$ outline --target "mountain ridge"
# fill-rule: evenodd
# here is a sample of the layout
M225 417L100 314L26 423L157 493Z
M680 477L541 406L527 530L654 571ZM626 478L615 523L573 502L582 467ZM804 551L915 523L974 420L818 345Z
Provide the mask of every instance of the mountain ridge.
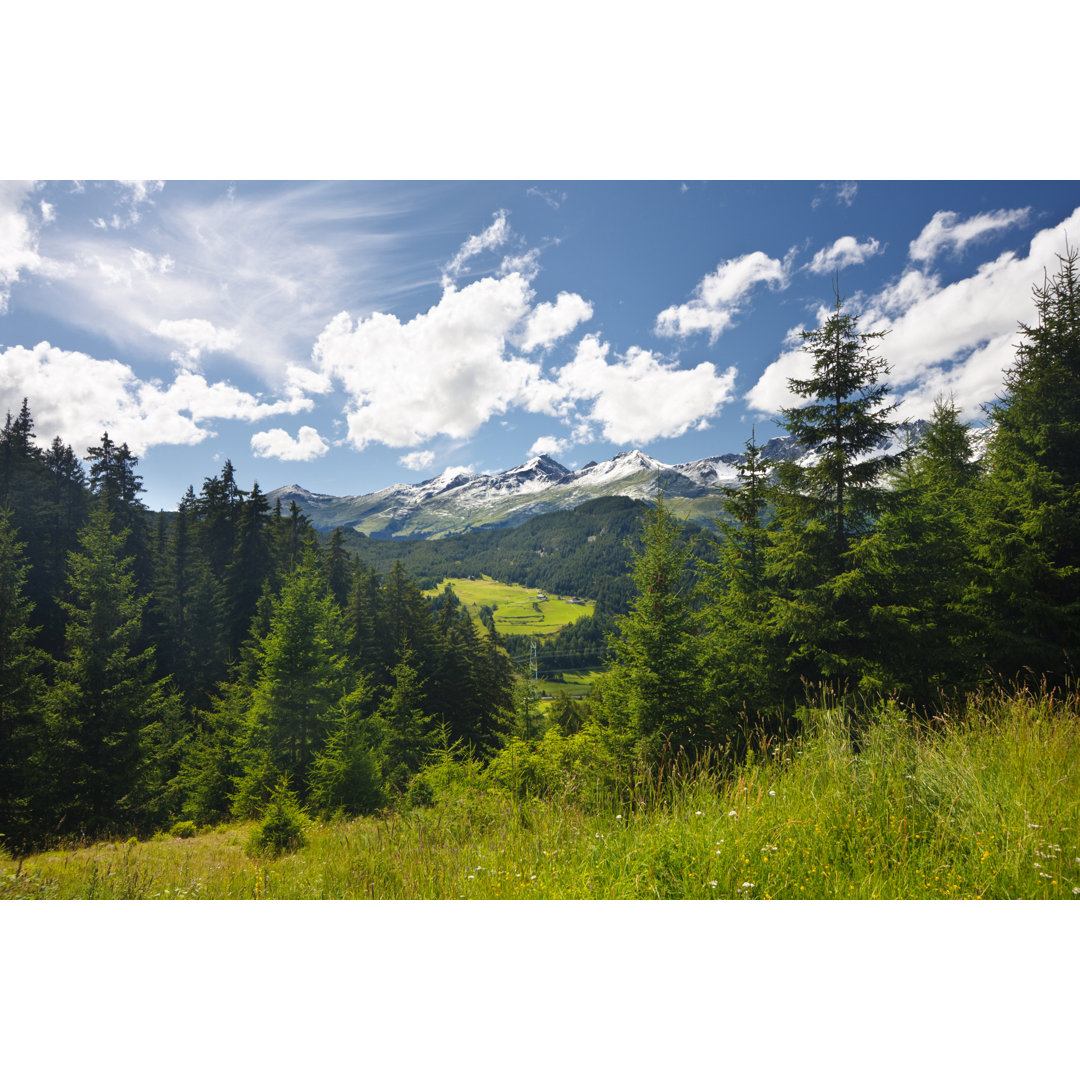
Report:
M499 473L476 473L453 468L417 484L395 484L368 494L339 496L313 492L293 483L268 493L270 501L295 502L317 529L328 531L340 526L378 539L435 538L486 528L515 526L539 514L568 509L600 496L621 495L639 499L655 498L659 485L675 513L698 524L713 523L722 508L722 492L738 483L738 466L746 457L739 452L716 455L678 464L667 464L635 448L572 470L543 453ZM776 436L761 446L761 457L768 462L813 460L816 455L801 448L793 436ZM905 425L872 456L896 453L910 441L917 442L929 425L922 419Z

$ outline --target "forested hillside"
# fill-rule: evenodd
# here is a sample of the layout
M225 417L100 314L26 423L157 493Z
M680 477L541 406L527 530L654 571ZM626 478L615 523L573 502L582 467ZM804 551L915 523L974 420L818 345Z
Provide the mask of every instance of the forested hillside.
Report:
M649 505L627 497L611 496L589 501L572 510L544 514L514 528L483 530L432 540L378 540L343 531L343 545L379 573L386 573L398 560L423 588L432 588L445 577L490 576L498 580L565 595L580 595L596 602L598 611L608 615L626 613L634 593L628 574L632 554L630 542L640 534ZM684 535L696 555L707 557L709 551L708 532L689 524Z

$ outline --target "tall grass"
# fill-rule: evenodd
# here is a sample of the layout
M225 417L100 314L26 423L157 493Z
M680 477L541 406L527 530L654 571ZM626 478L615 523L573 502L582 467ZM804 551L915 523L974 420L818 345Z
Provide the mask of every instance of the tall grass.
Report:
M433 806L400 809L381 817L312 824L302 848L277 858L248 856L244 846L254 826L230 826L188 838L166 837L59 850L0 864L0 897L501 899L510 898L870 899L875 898L1072 898L1080 896L1080 704L1074 694L983 694L953 714L919 722L887 703L853 716L837 705L811 710L799 738L759 746L739 766L678 760L657 771L622 775L586 733L571 741L551 732L540 748L514 743L489 769L443 757L428 773L437 798Z

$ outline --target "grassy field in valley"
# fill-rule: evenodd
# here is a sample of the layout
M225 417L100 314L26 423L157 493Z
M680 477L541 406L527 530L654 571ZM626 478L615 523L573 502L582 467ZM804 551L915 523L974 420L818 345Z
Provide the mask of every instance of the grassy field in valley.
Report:
M119 841L0 860L0 898L381 898L682 898L715 899L1025 898L1072 899L1080 895L1080 709L1077 702L1022 697L985 700L931 732L887 708L868 727L829 709L813 712L800 738L770 746L736 767L687 768L621 786L605 771L595 731L569 737L551 731L538 743L513 742L492 767L446 761L430 772L437 799L433 806L405 807L374 817L310 824L303 848L275 859L245 854L245 842L254 824L233 824L190 837Z
M569 598L549 595L540 590L500 582L484 575L483 579L449 578L442 581L436 589L428 590L427 595L436 595L448 584L474 616L484 604L493 608L496 629L502 635L528 634L533 635L546 635L554 633L576 620L594 612L594 603L586 601L572 603Z

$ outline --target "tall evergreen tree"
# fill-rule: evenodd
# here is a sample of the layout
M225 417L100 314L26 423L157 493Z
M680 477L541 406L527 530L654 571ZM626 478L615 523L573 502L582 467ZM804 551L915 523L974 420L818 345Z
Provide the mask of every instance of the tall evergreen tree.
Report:
M786 461L777 465L776 540L768 555L768 572L777 596L772 607L776 630L787 652L787 697L798 691L803 680L857 685L863 674L869 645L865 596L852 575L849 554L852 543L871 532L876 518L894 498L882 481L901 455L870 457L899 426L890 418L896 406L884 404L890 389L878 380L888 372L887 362L873 351L881 333L861 333L837 292L835 311L819 329L804 333L804 348L814 360L811 378L789 380L789 388L808 403L783 411L784 425L805 449L816 452L816 461L808 466Z
M35 633L30 619L32 606L25 594L27 564L23 556L26 545L18 540L9 510L0 510L0 827L0 844L21 846L33 835L34 794L41 787L36 768L41 747L44 716L44 683L40 673L45 657L34 643Z
M706 603L702 616L708 637L710 659L703 688L717 721L728 723L738 714L760 714L777 703L776 675L781 665L770 615L772 592L766 576L766 557L774 541L767 521L770 466L764 459L752 433L742 462L737 466L739 484L723 493L724 507L728 517L717 520L719 539L714 542L715 559L698 561Z
M80 536L81 549L69 557L69 589L72 600L63 605L68 618L65 658L57 665L50 706L51 746L56 810L62 816L65 831L81 829L91 832L132 822L139 812L133 801L142 764L142 728L156 719L163 706L163 688L154 678L152 648L136 652L145 598L137 597L131 557L123 554L126 535L112 532L112 517L104 501L96 503Z
M701 693L704 640L699 636L700 618L693 608L688 570L689 555L681 541L681 530L660 493L655 507L651 508L641 535L641 549L633 561L632 576L637 592L629 614L617 619L617 634L611 643L614 661L602 681L602 711L609 724L627 743L656 758L670 735L676 748L693 742L706 734L700 724L707 718Z
M328 593L314 557L304 560L287 580L273 608L269 633L255 646L259 674L253 686L250 718L253 748L261 753L260 760L268 764L275 777L289 776L301 798L305 797L310 764L325 738L328 712L344 694L347 679L346 636L341 613Z
M979 554L987 578L982 604L995 630L991 656L994 669L1011 678L1024 667L1062 679L1071 671L1080 652L1080 283L1077 251L1067 247L1055 275L1033 290L1038 320L1034 326L1021 325L1022 340L1013 366L1005 373L1003 397L988 410L994 427L989 454L989 472L981 514Z

